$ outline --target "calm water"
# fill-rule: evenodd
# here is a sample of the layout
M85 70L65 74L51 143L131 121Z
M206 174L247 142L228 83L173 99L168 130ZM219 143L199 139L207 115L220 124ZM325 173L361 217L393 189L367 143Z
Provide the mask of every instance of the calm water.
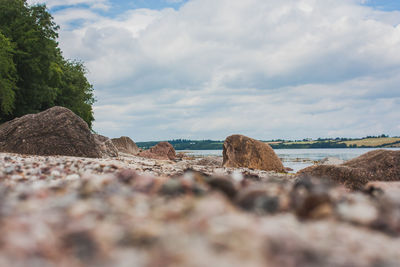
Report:
M280 157L285 167L291 167L295 172L306 167L313 165L315 161L321 160L327 157L335 157L340 159L347 160L354 158L372 150L376 150L376 148L338 148L334 149L274 149L275 153ZM222 156L222 150L189 150L183 151L190 155L199 156ZM390 150L400 150L400 148L387 148Z

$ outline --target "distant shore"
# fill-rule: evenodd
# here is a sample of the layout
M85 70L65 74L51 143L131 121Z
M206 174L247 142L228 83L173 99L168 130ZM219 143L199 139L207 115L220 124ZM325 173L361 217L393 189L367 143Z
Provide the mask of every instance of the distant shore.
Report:
M400 137L376 136L369 136L362 138L342 138L322 139L320 138L316 140L309 139L297 140L274 140L262 141L269 144L273 149L300 149L323 148L381 148L400 147ZM216 150L223 149L223 141L217 140L195 140L177 139L167 141L173 145L175 150ZM141 149L148 149L161 141L149 141L147 142L135 142Z

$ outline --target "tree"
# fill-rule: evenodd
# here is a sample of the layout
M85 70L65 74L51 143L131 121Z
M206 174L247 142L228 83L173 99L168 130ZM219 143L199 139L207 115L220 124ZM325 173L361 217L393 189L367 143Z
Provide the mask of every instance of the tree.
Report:
M7 104L2 112L1 121L9 120L30 113L36 113L56 105L67 107L83 118L90 127L94 119L92 108L94 101L92 86L85 77L86 71L82 63L65 60L57 42L59 28L55 23L52 16L47 10L45 5L39 5L29 6L25 0L0 0L0 30L9 41L12 49L8 48L6 55L12 54L12 62L8 61L10 77L12 77L12 68L15 69L16 76L14 81L15 87L13 99L9 96L8 100L4 100Z
M13 111L14 107L15 94L16 88L16 72L15 65L12 58L13 56L13 50L10 42L0 31L0 119L5 115L9 114Z
M92 104L94 103L93 88L91 84L88 81L85 76L86 70L81 62L73 61L68 61L62 60L57 67L60 67L61 75L59 85L59 93L55 102L56 105L64 106L69 108L88 123L89 127L91 127L91 123L94 119L92 109Z

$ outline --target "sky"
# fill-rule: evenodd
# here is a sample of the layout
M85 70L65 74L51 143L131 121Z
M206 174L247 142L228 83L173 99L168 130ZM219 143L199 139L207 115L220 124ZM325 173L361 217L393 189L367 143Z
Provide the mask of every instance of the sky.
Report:
M186 139L207 139L222 140L232 134L242 134L259 139L296 139L326 137L359 137L384 134L400 137L400 1L396 0L164 0L136 0L132 1L112 0L27 0L30 4L45 3L59 26L59 43L65 58L83 61L88 70L87 77L94 87L97 101L94 106L94 131L109 137L129 136L135 141Z

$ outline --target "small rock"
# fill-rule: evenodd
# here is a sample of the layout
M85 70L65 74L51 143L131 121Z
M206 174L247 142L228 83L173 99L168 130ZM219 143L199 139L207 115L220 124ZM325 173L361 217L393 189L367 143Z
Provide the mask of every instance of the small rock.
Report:
M75 257L84 262L92 260L96 255L98 251L98 247L95 241L92 237L89 232L85 231L76 232L70 233L63 237L64 246L67 251L72 253Z
M214 177L212 177L208 182L208 183L212 189L218 190L222 192L228 197L232 199L236 196L237 192L237 191L232 181L226 178Z
M4 171L5 174L12 174L13 173L15 169L14 166L11 166L7 167Z
M50 172L52 173L50 175L54 177L58 177L62 175L61 174L58 170L54 170Z
M267 214L274 213L279 211L279 198L275 196L269 196L265 190L261 190L253 189L254 190L249 190L241 193L238 197L236 201L238 206L245 210L252 211L263 214L264 213L269 213Z
M177 179L169 179L163 184L160 190L160 193L164 195L171 196L176 196L184 193L185 191L185 190L181 182Z
M374 205L368 201L367 201L365 197L359 196L356 199L344 202L339 204L337 208L337 213L343 220L363 225L370 225L373 221L377 219L379 213Z
M66 178L64 179L71 181L80 179L80 176L77 174L73 174L66 176Z
M136 176L137 178L137 173L134 171L130 169L125 169L121 171L116 175L118 179L118 180L124 183L129 184Z
M25 179L22 175L16 174L14 175L12 175L11 178L13 180L21 180Z
M333 203L326 189L322 184L311 189L305 191L301 187L297 187L293 193L292 197L292 201L294 206L296 215L302 219L319 219L327 217L333 214Z

